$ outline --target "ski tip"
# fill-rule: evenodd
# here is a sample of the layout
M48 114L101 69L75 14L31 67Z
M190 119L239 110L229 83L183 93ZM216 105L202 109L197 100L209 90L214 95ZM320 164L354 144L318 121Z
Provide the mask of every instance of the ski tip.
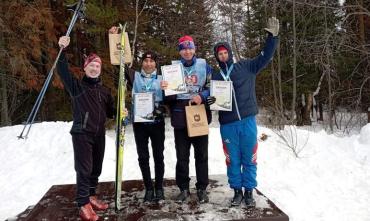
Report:
M127 22L126 24L125 22L123 26L120 22L119 25L119 26L123 34L124 31L125 33L126 26Z

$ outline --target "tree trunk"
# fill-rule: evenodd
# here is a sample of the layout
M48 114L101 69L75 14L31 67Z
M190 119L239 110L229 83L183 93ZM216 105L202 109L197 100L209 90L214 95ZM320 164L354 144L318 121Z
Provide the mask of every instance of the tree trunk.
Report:
M299 98L298 101L299 101L298 104L297 103L295 111L296 121L296 125L299 126L303 126L303 118L305 106L305 102L304 98L305 100L303 93L300 100Z
M1 124L2 126L6 126L10 125L10 121L8 103L7 83L5 75L2 73L0 73L0 80L2 85L1 90Z
M8 97L7 84L7 80L5 74L1 69L1 66L4 64L3 61L0 61L0 81L1 85L0 89L1 93L1 99L0 97L1 103L1 125L5 126L10 125L9 109L8 104ZM0 32L0 45L1 51L4 47L5 49L5 43L4 36L3 32Z
M281 60L280 53L280 40L279 40L276 51L277 51L277 77L275 71L274 63L272 61L272 69L273 87L274 93L275 107L276 111L278 111L279 124L279 128L282 129L283 125L285 124L285 120L283 106L282 90L281 79L281 63L280 58ZM277 5L276 0L274 0L273 3L273 14L271 14L275 17L277 17ZM277 78L278 86L278 95L276 93L276 87L275 78Z
M136 44L137 33L139 18L139 0L136 0L135 9L135 21L134 36L132 44L132 55L135 56L136 50L135 46ZM132 62L129 67L131 68L132 67L134 62Z
M331 73L330 56L330 52L328 44L326 47L326 64L325 66L328 84L328 95L329 117L329 121L330 131L333 132L333 121L334 111L332 105L332 92L331 77ZM327 22L326 3L325 6L325 17L324 15L325 21L325 35L326 37L328 33Z
M272 83L274 99L274 107L275 113L278 109L278 102L276 90L275 74L274 61L272 58L271 63L271 71ZM276 17L276 5L274 0L273 11L273 16ZM266 8L265 6L265 12L267 18Z
M322 103L320 100L318 103L318 108L319 116L318 121L323 121L324 120L323 117L323 108Z
M232 40L232 44L233 48L234 51L236 56L236 60L237 62L240 61L240 53L238 45L236 41L237 40L236 38L237 36L235 28L234 15L232 4L232 3L233 2L229 1L230 13L230 20Z
M312 93L308 93L305 97L306 97L306 100L304 110L303 121L303 125L312 125L311 118L311 114L313 103L313 98Z
M361 46L364 47L365 43L365 30L364 17L365 17L363 13L364 13L364 12L361 7L364 7L363 0L359 0L358 3L360 6L358 17L359 23L359 37Z
M293 0L293 85L292 102L291 113L292 111L291 121L295 122L294 121L294 117L296 105L296 86L297 88L296 81L296 63L297 63L296 59L297 55L296 40L297 35L296 34L296 2L297 1Z
M329 121L330 131L333 132L333 118L334 116L333 111L334 113L332 102L333 104L332 97L332 90L331 79L331 75L329 67L327 68L328 74L327 72L328 89L328 100L329 116ZM329 66L328 64L327 66Z
M136 43L138 31L139 19L145 8L147 3L147 0L144 2L143 6L139 12L139 1L141 0L136 0L135 9L135 21L134 36L132 44L132 57L136 58L135 57L136 49ZM130 69L132 67L134 62L131 62L130 67L129 65Z

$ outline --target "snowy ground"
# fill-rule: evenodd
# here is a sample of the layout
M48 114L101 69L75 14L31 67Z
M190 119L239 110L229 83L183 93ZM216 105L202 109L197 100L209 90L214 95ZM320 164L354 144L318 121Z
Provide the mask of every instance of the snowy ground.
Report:
M289 216L292 221L332 220L339 221L359 221L370 220L370 123L361 129L361 133L348 136L329 135L323 130L298 129L293 131L287 128L283 134L290 139L297 140L297 146L298 150L302 149L299 159L281 141L278 134L267 128L259 127L259 136L263 133L268 135L267 140L260 142L258 153L258 188ZM0 170L0 220L16 215L37 202L52 185L74 183L75 179L71 138L69 132L72 123L66 122L45 122L34 125L28 140L18 140L17 137L22 129L21 125L0 128L0 157L1 161ZM226 174L225 161L222 150L218 126L210 129L209 160L209 174ZM137 161L137 156L131 127L128 127L126 144L124 156L124 179L140 179L141 175ZM115 162L114 131L108 131L106 142L106 152L101 181L113 181L115 172ZM174 177L176 161L172 129L167 123L165 147L165 160L166 168L165 177ZM191 155L191 166L190 175L195 176L194 161Z

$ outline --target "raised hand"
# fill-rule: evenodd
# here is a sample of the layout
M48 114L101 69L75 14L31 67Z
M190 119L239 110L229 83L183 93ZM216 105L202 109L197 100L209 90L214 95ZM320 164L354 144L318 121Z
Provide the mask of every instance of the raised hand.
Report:
M277 36L279 33L279 20L277 18L273 17L271 18L269 18L268 21L267 28L264 29L273 35L273 36Z
M109 30L109 34L118 34L118 32L119 28L115 26L112 26Z
M58 44L61 48L65 48L69 45L70 41L70 37L66 36L62 36L62 38L61 36L58 42Z

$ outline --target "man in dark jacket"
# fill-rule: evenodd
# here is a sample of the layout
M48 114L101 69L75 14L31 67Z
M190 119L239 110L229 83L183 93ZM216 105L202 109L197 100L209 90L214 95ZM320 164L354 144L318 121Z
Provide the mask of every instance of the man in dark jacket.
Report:
M193 137L188 136L186 121L185 107L191 102L197 104L205 103L206 99L209 94L209 82L212 70L204 59L196 58L195 53L195 45L191 36L184 36L179 39L178 49L182 60L178 61L174 61L171 63L181 63L184 69L185 81L187 85L188 93L165 97L165 101L169 104L171 112L171 123L174 128L175 145L177 158L176 171L176 182L180 190L181 191L176 200L179 202L183 202L190 196L189 185L190 180L189 175L189 161L191 144L194 148L194 153L197 181L196 185L198 198L200 203L208 202L208 198L206 190L208 183L208 135ZM168 82L162 81L161 86L164 90L168 87ZM209 109L207 111L208 124L211 122L211 113Z
M232 93L233 97L232 107L232 111L219 111L220 130L223 143L223 147L226 158L228 179L230 187L234 189L235 194L231 204L233 207L241 204L243 197L247 206L254 206L253 190L257 185L256 177L257 135L257 129L255 116L258 112L255 88L256 75L272 60L273 56L278 40L279 21L275 18L270 18L267 30L269 34L264 47L260 55L252 59L244 59L234 64L231 48L228 43L224 42L217 43L214 48L214 53L220 68L220 73L213 73L212 80L227 81L232 81L233 87ZM215 102L215 97L208 97L206 102L210 105ZM242 190L243 186L245 190L244 196Z
M84 68L85 74L81 80L78 80L72 76L68 69L68 63L63 51L57 65L59 75L65 88L71 97L73 114L73 125L71 131L74 153L74 157L77 182L77 194L76 199L79 209L79 213L82 220L99 220L94 210L105 210L109 205L97 199L96 194L96 188L98 184L98 178L101 173L105 147L105 123L107 117L112 118L115 112L113 98L110 93L109 89L103 86L100 77L102 60L95 54L90 54L84 62ZM59 41L60 47L66 48L70 41L70 37L62 36Z

